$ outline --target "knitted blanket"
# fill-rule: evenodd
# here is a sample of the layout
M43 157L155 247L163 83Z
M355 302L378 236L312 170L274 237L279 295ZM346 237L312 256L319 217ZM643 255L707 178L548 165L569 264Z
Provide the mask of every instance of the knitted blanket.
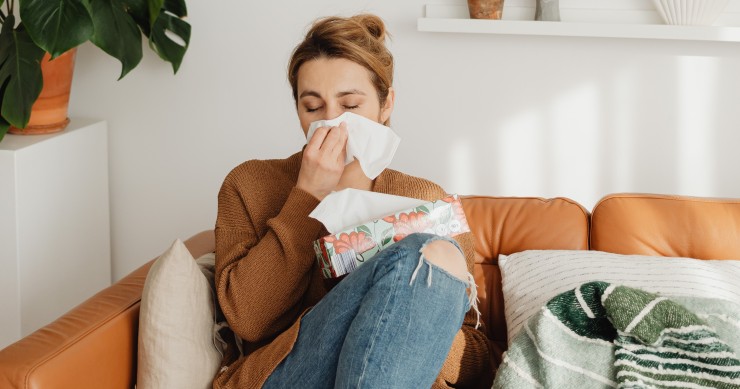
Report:
M603 282L590 282L550 300L542 310L528 321L512 342L497 373L493 388L740 388L740 360L734 350L740 350L740 305L724 300L689 297L664 297L628 287L611 285Z

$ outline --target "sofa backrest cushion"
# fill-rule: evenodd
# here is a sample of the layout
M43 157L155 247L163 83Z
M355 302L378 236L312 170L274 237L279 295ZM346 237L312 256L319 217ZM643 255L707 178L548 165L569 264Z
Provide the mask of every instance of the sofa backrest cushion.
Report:
M497 264L498 254L510 254L526 250L564 249L571 250L588 250L589 213L577 202L564 198L545 199L541 198L469 196L463 198L463 206L472 232L475 237L476 261L475 277L478 288L479 305L489 338L504 345L506 341L506 327L500 271Z
M723 199L660 195L634 194L614 194L605 197L595 206L592 213L591 242L591 249L621 254L634 254L673 257L688 257L700 259L740 259L740 199Z

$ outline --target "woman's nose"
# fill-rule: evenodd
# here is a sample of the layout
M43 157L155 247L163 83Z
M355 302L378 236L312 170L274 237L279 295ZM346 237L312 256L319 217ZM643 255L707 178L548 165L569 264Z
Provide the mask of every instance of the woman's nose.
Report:
M327 104L326 116L328 116L324 119L328 120L333 119L339 116L344 112L340 104Z

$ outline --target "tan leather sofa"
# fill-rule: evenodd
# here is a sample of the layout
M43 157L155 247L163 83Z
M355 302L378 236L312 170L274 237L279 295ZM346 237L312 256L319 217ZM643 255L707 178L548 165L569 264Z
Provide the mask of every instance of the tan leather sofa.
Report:
M740 200L633 194L615 194L603 198L590 213L576 202L568 199L515 198L468 196L463 200L470 226L476 237L477 264L475 270L481 309L488 333L499 354L505 350L505 326L500 272L495 261L499 253L508 254L529 249L590 249L616 253L690 257L702 259L740 259ZM132 388L135 384L138 316L141 293L146 275L150 266L149 262L112 286L100 292L52 323L10 346L0 351L0 388ZM214 249L213 231L204 231L185 242L195 258Z

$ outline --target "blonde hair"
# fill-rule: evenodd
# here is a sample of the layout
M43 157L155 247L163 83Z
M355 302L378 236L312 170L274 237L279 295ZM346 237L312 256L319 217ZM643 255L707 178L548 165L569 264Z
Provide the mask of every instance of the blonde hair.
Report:
M343 58L354 62L364 67L369 71L372 83L377 91L381 107L386 102L393 79L393 57L385 45L386 34L385 25L379 17L371 14L360 14L348 18L340 17L328 17L318 20L314 23L303 41L294 50L288 68L288 79L292 88L293 96L297 102L297 77L299 68L306 62L324 57L333 58Z

